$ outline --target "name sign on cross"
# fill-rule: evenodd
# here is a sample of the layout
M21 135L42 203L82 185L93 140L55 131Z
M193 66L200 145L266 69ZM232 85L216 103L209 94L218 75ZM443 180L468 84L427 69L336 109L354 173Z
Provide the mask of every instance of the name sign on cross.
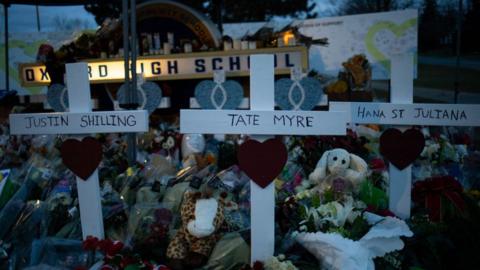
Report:
M49 113L27 114L14 114L10 115L10 126L12 134L78 134L101 133L128 132L142 132L148 129L148 115L146 115L144 110L134 110L132 111L91 112L79 113Z
M381 124L404 125L450 126L480 126L480 105L462 104L422 104L418 103L412 104L372 103L350 102L330 102L330 108L334 111L347 111L349 115L349 122L361 124Z
M195 133L214 134L225 133L234 134L281 135L318 135L323 133L328 130L329 135L345 135L345 124L347 120L347 114L343 112L338 112L335 116L338 121L331 121L332 112L298 111L285 111L225 110L181 110L180 126L182 133Z
M69 112L59 113L17 114L12 114L9 116L10 122L11 134L71 134L73 135L80 134L123 132L143 132L148 131L148 113L146 110L128 111L113 111L91 112L91 102L90 89L88 75L88 68L86 63L66 64L66 82L68 86ZM100 238L104 237L103 221L98 173L98 168L86 181L76 176L83 239L91 235Z

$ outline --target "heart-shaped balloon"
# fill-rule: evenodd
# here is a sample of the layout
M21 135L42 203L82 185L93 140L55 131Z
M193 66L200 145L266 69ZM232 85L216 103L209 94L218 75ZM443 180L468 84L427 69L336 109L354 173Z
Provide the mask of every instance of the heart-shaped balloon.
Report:
M137 102L139 105L139 109L147 110L150 114L160 105L162 97L162 91L160 87L156 83L147 81L141 84L137 91ZM122 84L117 93L117 99L119 102L119 104L127 104L127 88L126 84Z
M240 169L246 173L256 184L263 188L267 187L281 172L287 160L288 154L285 145L278 139L269 139L262 143L255 140L248 140L242 144L239 148L237 155Z
M313 78L305 77L298 81L286 78L280 79L275 82L275 99L276 105L280 107L283 110L312 110L320 101L322 97L323 93L321 85L319 81Z
M59 84L53 84L48 88L47 95L47 101L50 106L54 111L59 112L65 112L67 109L69 105L68 100L68 91L65 85Z
M388 161L400 170L404 169L412 163L423 151L425 144L425 139L423 134L418 129L409 129L402 133L399 129L390 128L383 132L380 138L380 153L388 159Z
M60 150L62 159L64 164L68 168L76 175L82 179L87 180L92 174L96 169L101 161L102 157L102 147L100 143L95 139L91 137L86 137L81 141L74 139L68 139L63 142Z
M234 109L238 108L241 103L244 96L242 86L237 82L232 80L228 80L222 83L217 83L211 80L204 80L197 85L195 89L195 97L197 101L202 109Z

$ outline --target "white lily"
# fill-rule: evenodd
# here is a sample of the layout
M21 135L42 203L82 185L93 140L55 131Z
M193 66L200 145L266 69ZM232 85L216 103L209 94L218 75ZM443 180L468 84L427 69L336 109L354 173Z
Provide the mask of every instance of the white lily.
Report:
M324 221L323 220L320 216L320 215L317 209L313 208L310 208L306 206L304 206L305 211L306 215L306 219L301 221L300 224L302 225L306 223L312 216L314 223L314 224L316 228L320 228L322 225Z
M346 221L352 222L358 215L358 211L354 211L354 201L352 197L347 197L347 200L342 204L336 201L331 202L323 205L317 208L318 212L322 215L324 220L331 222L334 225L338 227L343 227Z

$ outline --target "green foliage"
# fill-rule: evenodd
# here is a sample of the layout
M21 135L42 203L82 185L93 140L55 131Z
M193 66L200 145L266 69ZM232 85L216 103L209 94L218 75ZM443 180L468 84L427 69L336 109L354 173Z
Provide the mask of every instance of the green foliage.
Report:
M135 265L130 265L125 268L125 270L139 270L141 269L139 265L133 264Z
M287 15L296 16L301 15L301 13L309 13L313 16L311 13L315 4L313 3L309 5L308 0L265 0L261 1L241 0L226 0L220 1L206 1L210 4L207 7L210 16L214 21L218 21L216 17L211 15L217 14L220 7L220 2L223 2L223 21L226 22L260 21L264 21L269 19L274 16L289 16Z
M344 237L345 238L351 238L351 232L343 227L332 227L328 229L329 234L330 233L337 233Z
M321 200L319 195L318 194L314 194L311 198L311 207L316 208L318 208L321 204Z
M372 206L377 210L382 209L386 209L388 205L388 198L385 192L379 188L375 187L373 183L368 179L362 183L360 187L360 192L359 194L360 200L367 204L367 205Z
M231 22L241 22L264 21L268 20L274 16L290 16L311 18L317 15L314 11L315 3L311 3L307 0L265 0L261 1L241 0L204 0L200 1L196 0L182 0L177 1L188 6L206 15L215 23L222 22L226 23ZM86 4L85 9L94 15L97 23L100 24L108 17L118 18L122 11L121 1L99 1L93 4ZM142 3L147 1L137 1L137 5Z
M371 226L368 223L365 219L360 216L358 216L353 222L349 231L350 231L350 239L355 240L355 241L358 240L364 236L369 230Z
M405 247L402 251L403 257L403 265L419 267L422 269L477 269L480 263L480 259L478 255L478 250L480 250L480 231L478 227L480 223L480 208L476 201L464 196L466 206L464 215L450 215L445 218L442 223L435 223L431 222L421 209L414 209L415 215L409 220L409 226L414 234L413 238L405 238Z
M478 25L480 25L480 1L476 0L471 0L467 2L466 8L466 13L464 17L462 33L461 37L462 39L462 50L468 52L478 52L480 46L480 42L478 36Z
M86 11L92 13L95 17L97 24L101 25L106 18L118 18L122 12L121 7L122 9L122 5L121 1L98 1L94 3L86 4L84 7Z
M412 5L414 3L411 1L385 0L379 0L375 1L369 0L346 0L341 2L339 9L339 13L343 15L359 14L364 13L371 13L376 12L389 11L401 8L404 8Z
M328 203L334 201L335 199L335 194L333 190L334 189L329 189L325 191L323 196L324 200L324 203Z

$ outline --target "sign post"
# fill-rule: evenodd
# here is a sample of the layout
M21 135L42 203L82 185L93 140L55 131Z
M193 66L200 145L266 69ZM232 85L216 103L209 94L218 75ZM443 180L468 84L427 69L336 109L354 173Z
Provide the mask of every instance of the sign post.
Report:
M275 102L274 95L274 59L272 55L256 55L250 57L250 110L180 110L180 133L234 134L252 134L256 140L265 140L271 135L346 135L347 112L295 111L274 111ZM263 189L251 180L251 263L258 261L264 261L274 254L274 210L275 206L274 183L271 183Z
M69 112L61 113L19 114L10 114L10 120L11 134L79 134L125 132L144 132L148 130L148 116L147 111L143 110L126 111L94 112L91 111L91 102L90 89L88 77L88 69L86 63L66 64L66 81L69 88L68 92L69 104ZM94 170L96 171L86 180L77 177L76 183L77 183L83 239L90 235L100 238L104 238L104 233L100 191L98 175L98 170Z

